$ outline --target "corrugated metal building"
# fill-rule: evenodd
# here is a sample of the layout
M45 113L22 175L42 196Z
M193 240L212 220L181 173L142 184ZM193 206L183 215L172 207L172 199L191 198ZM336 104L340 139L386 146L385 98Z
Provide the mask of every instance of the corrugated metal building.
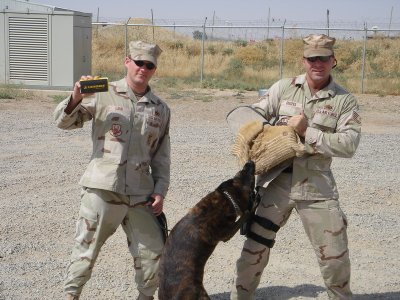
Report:
M0 0L0 84L20 84L41 87L66 87L70 88L83 74L91 74L91 66L92 14L79 12L52 6L38 4L22 0Z

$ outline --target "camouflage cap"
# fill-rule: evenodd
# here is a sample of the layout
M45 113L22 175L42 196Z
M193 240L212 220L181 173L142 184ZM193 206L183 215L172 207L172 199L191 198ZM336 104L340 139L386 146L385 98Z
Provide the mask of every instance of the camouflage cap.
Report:
M335 39L324 34L317 35L315 34L311 34L303 39L304 47L304 57L327 56L329 56L334 55L333 48L333 46L336 40Z
M161 53L162 52L161 48L157 45L153 44L149 44L142 41L131 41L129 44L129 50L131 59L136 60L144 60L149 61L157 65L157 59Z

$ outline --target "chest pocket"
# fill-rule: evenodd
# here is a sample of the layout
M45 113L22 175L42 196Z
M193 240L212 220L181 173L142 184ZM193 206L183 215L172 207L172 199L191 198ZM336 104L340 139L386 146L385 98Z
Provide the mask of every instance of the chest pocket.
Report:
M333 111L325 109L317 109L314 114L314 115L312 119L312 127L317 128L325 132L334 132L336 129L338 118L337 114Z
M279 110L279 117L276 123L276 125L286 125L289 117L295 116L300 114L302 110L302 104L291 100L282 100L281 103Z
M155 150L159 140L161 130L162 122L161 114L156 108L152 107L139 107L137 116L140 120L141 131L141 135L144 137L147 147L153 151Z

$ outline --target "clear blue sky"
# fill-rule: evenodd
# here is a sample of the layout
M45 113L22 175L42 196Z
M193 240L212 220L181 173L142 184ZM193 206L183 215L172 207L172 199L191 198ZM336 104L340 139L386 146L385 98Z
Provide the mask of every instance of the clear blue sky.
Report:
M389 23L392 10L392 28L400 28L400 0L305 0L301 1L297 0L199 0L192 1L188 0L145 0L139 1L129 0L31 0L31 2L50 5L94 14L92 21L96 21L98 8L100 13L100 21L125 20L129 18L151 18L151 10L153 10L154 19L179 20L203 20L206 16L208 20L212 20L214 12L220 20L237 21L268 20L268 11L270 11L270 19L304 22L325 22L327 18L327 12L329 8L329 19L333 21L367 23L369 27L377 23Z

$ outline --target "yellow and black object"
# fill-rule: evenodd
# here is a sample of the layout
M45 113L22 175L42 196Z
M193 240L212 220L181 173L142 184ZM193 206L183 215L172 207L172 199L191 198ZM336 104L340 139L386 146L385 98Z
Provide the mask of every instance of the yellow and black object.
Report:
M84 80L80 80L80 86L81 86L80 90L81 94L104 92L108 91L108 78L104 77L93 77L95 78Z

